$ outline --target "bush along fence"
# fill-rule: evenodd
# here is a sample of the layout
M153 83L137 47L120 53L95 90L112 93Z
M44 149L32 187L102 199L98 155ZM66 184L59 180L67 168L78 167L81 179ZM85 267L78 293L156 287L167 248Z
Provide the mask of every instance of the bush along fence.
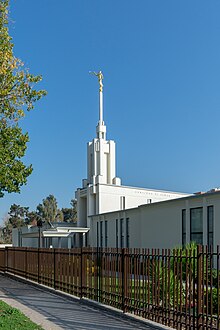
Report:
M214 253L206 247L192 245L185 249L164 250L152 249L134 249L92 248L56 249L12 248L0 249L0 271L14 274L82 298L88 298L139 316L178 329L220 329L220 293L219 246Z

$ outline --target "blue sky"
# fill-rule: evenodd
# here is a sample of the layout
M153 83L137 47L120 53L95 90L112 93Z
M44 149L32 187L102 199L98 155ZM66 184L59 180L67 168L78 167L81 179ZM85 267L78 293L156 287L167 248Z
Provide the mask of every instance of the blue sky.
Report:
M107 126L107 138L115 140L117 149L117 176L121 177L123 185L128 185L186 192L204 191L220 186L219 162L220 82L220 1L190 0L122 0L118 1L88 0L11 0L10 11L10 33L13 38L15 55L23 60L32 73L44 75L40 88L47 88L48 94L22 122L23 129L29 132L30 141L25 159L26 164L33 164L34 170L20 194L7 194L0 201L0 214L3 218L12 203L16 203L34 210L43 198L53 193L57 199L59 207L68 207L76 188L81 186L81 180L86 177L86 143L95 137L95 129L98 119L98 85L96 79L87 72L102 70L104 74L104 119Z

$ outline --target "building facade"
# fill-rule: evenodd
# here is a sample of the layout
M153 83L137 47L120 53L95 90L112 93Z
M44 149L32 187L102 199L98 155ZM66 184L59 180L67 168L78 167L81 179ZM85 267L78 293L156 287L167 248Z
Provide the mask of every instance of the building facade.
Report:
M220 244L220 190L199 194L181 198L143 205L136 208L90 216L90 228L92 240L91 246L107 247L152 248L171 248L184 246L188 243L193 241L199 244L207 245L213 247Z

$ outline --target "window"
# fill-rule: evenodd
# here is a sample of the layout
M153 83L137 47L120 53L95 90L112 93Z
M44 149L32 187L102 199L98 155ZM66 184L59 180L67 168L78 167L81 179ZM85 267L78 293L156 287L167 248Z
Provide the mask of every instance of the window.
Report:
M182 246L185 247L186 243L186 211L184 208L182 211Z
M193 241L197 243L198 244L203 244L203 208L201 207L197 208L190 209L190 241Z
M121 248L125 247L124 246L124 220L122 217L120 220L120 228L121 242Z
M109 222L105 221L105 247L107 247L108 243L108 223Z
M129 218L126 218L126 247L129 248L130 246L130 235L129 237L130 233Z
M100 224L100 246L102 249L103 245L103 221L101 221Z
M207 241L208 247L212 249L213 247L213 232L214 232L213 228L214 212L214 207L212 206L208 206L207 211Z
M116 219L116 248L118 248L118 219Z

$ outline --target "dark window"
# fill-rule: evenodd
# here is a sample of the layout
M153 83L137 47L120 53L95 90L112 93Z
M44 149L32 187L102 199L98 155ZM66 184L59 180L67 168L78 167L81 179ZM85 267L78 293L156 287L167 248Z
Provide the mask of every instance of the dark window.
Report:
M118 219L116 219L116 248L118 248Z
M212 249L213 247L213 236L214 228L213 230L214 211L214 207L212 206L208 206L207 211L207 239L208 247Z
M108 243L108 223L109 222L105 221L105 247L107 247Z
M122 217L120 220L120 228L121 242L121 248L125 247L124 246L124 220Z
M203 208L201 207L197 208L194 208L190 209L190 241L193 241L197 243L198 244L203 244Z
M184 208L182 211L182 246L185 247L186 243L186 211Z
M129 222L129 218L126 218L126 247L129 248L130 246L130 229Z
M100 247L103 247L103 221L101 221L100 224Z
M99 222L97 222L97 247L99 247Z

